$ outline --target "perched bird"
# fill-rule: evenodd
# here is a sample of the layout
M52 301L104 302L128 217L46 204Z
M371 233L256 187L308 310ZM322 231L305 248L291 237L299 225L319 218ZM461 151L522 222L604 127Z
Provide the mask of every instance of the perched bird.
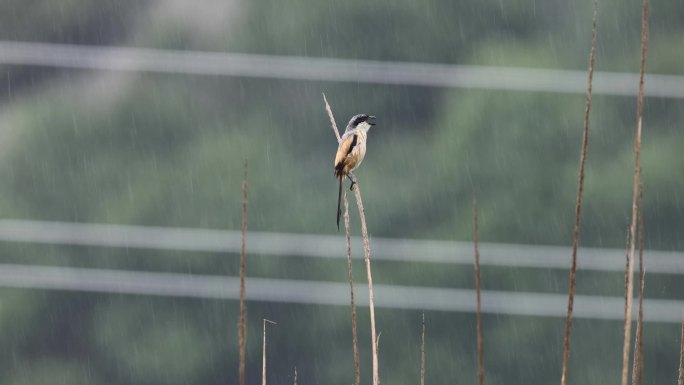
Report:
M373 121L376 117L363 114L353 116L346 127L345 131L340 140L334 162L334 174L339 180L338 206L337 213L337 226L339 232L339 225L341 213L341 201L343 178L346 177L360 165L364 158L366 151L367 132L376 123ZM350 191L353 187L355 182L352 180Z

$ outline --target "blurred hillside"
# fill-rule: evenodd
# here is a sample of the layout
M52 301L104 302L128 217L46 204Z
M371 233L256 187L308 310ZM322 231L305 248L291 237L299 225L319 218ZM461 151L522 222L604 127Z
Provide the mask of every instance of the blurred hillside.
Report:
M262 231L337 234L334 219L336 181L331 174L335 145L320 94L327 95L341 127L356 113L370 113L380 118L369 136L368 155L356 174L363 189L369 230L373 236L454 240L470 240L472 193L479 195L481 240L525 244L569 245L573 221L584 96L575 94L368 84L3 65L0 86L0 204L2 218L239 230L243 160L249 163L249 229ZM325 2L309 0L207 1L191 5L183 0L30 1L6 0L0 4L0 40L410 62L585 70L590 44L591 2L396 0ZM13 289L0 289L0 383L9 384L67 383L72 384L226 384L237 378L236 302ZM289 383L293 365L300 367L300 383L351 383L352 374L348 308L250 302L249 381L259 380L259 320L265 317L280 322L273 330L270 383ZM581 245L622 248L630 212L636 98L596 94L592 110ZM644 208L647 249L684 251L682 220L684 105L673 98L646 98L643 149ZM562 320L555 318L485 316L488 384L556 382L560 369ZM237 273L237 255L2 242L0 262L26 264L233 275ZM428 318L428 372L432 383L474 381L476 377L473 314L433 313ZM570 380L576 383L615 383L618 377L621 324L611 321L576 321ZM599 4L597 71L637 72L639 63L640 2ZM419 312L384 310L379 313L381 329L381 379L387 384L417 380ZM652 5L647 72L684 76L681 36L684 31L684 3L671 0ZM345 264L250 255L248 273L253 276L345 281ZM472 287L470 266L453 267L453 281L436 267L377 263L378 282L431 286ZM665 384L675 375L677 325L655 323L646 327L646 379ZM482 286L508 290L523 288L565 293L565 270L485 268ZM623 278L617 273L580 273L579 291L621 296ZM646 279L647 296L681 300L684 287L681 277L654 274ZM367 341L366 314L360 311L360 341Z

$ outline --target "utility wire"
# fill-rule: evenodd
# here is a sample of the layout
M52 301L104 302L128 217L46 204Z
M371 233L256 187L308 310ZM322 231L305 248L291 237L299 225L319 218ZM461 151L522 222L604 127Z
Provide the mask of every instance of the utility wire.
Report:
M0 264L0 286L17 288L163 296L237 300L239 296L239 277L220 276L78 268ZM374 285L377 307L411 310L457 312L476 312L476 306L474 290L392 285ZM347 283L260 278L252 277L249 281L248 301L259 301L344 306L349 306ZM483 313L500 314L565 317L565 295L525 292L510 292L484 290L482 296L482 309ZM622 320L624 316L623 297L593 296L576 296L575 318ZM679 323L684 301L657 299L646 299L644 321L652 322ZM358 306L365 306L368 302L367 289L359 287Z
M150 249L230 253L239 253L241 249L241 232L206 229L118 225L87 223L58 222L0 219L0 241ZM456 264L473 265L472 244L467 242L374 237L374 259L383 261ZM327 235L284 233L249 231L250 253L254 255L283 256L295 256L315 258L346 258L336 250L344 250L344 240L336 236ZM571 248L564 246L547 246L495 243L480 243L481 265L486 266L503 266L525 268L567 269L567 257ZM615 272L624 272L624 250L586 247L578 250L578 269ZM649 258L645 260L645 269L652 274L684 274L684 253L648 250ZM363 256L359 238L352 237L352 255L359 259Z
M91 46L10 41L0 41L0 64L43 66L68 68L206 75L344 82L440 87L585 94L586 71L513 67L509 67L359 60L197 51L168 50L143 48ZM613 72L596 72L594 80L594 94L625 96L634 96L639 79L638 74ZM684 76L647 74L645 94L652 97L675 98L684 98Z

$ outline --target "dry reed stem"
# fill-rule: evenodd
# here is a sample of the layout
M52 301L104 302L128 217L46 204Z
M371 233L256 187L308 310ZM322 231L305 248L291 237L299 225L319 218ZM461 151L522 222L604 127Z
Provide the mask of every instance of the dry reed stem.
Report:
M344 217L346 241L346 247L348 266L348 277L350 288L351 310L352 333L353 345L354 373L354 385L360 385L360 371L359 358L358 341L356 317L356 312L354 291L353 282L353 268L351 254L350 229L350 220L348 206L348 195L345 190L344 197L344 202L345 210Z
M382 332L378 333L376 340L376 344L378 347L379 349L379 343Z
M683 314L681 323L680 342L680 356L678 376L678 385L684 385L684 314Z
M641 341L641 338L638 332L635 337L635 343L634 341L635 346L633 354L632 371L632 385L638 385L639 369L640 353L638 347Z
M628 274L630 259L629 253L630 251L630 226L631 225L627 224L626 229L626 235L625 258L625 272L624 291L625 289L624 299L625 303L624 314L625 319L627 319L627 304L629 300L628 289L627 291L628 285L628 278L629 280Z
M365 218L365 213L359 185L351 172L348 177L354 182L354 191L360 218L364 250L364 256L367 274L369 293L369 305L371 329L372 355L373 381L373 385L379 385L378 364L378 339L376 331L374 304L374 297L370 259L370 246L367 228ZM324 94L323 95L326 109L334 132L339 143L340 137L331 108Z
M273 325L277 325L277 323L273 321L264 318L263 321L263 331L262 354L262 385L266 385L266 324L267 322L273 324Z
M639 352L639 362L638 385L643 385L644 358L643 337L644 330L643 311L643 305L645 281L644 252L644 232L643 211L643 207L641 212L639 215L639 233L640 245L639 243L640 275L639 304L639 309L637 323L637 334L639 338L639 342L638 346ZM643 185L640 190L643 195Z
M332 128L338 142L339 143L341 139L341 137L334 118L333 113L325 95L325 93L322 93L325 104L326 111L330 120Z
M569 274L569 292L563 344L563 355L562 364L561 385L567 385L567 373L569 362L571 329L574 304L574 298L576 286L577 254L579 241L581 211L584 186L586 157L588 144L589 132L589 120L591 105L596 43L597 4L595 0L593 8L591 45L589 59L587 89L583 126L583 133L578 177L578 186L575 213L575 220L573 230L573 242L571 260L571 266Z
M373 383L373 385L379 385L378 362L378 354L379 334L376 338L375 312L374 309L374 297L370 259L370 249L369 238L365 218L365 212L361 196L359 185L352 174L349 175L354 181L354 190L358 209L361 223L361 228L363 241L365 265L366 265L367 276L369 292L369 304L371 328L372 344Z
M630 235L630 225L628 224L627 223L626 228L625 259L625 272L627 271L628 267L629 257ZM625 306L627 302L627 274L625 274L625 279L624 283L625 293L624 300L625 298Z
M639 297L635 344L633 360L632 385L643 385L643 302L645 282L645 273L643 261L644 241L643 203L643 186L641 183L639 190L638 215L639 258Z
M633 292L633 265L635 249L635 239L637 223L638 209L639 184L641 179L640 174L640 161L641 143L644 88L644 78L647 46L648 16L648 0L643 0L642 15L641 48L640 78L637 105L637 123L634 150L635 155L632 206L630 230L630 240L629 255L627 263L626 281L627 285L626 292L626 302L624 326L623 354L622 359L622 385L627 385L628 379L629 355L630 346Z
M297 385L298 375L297 371L297 367L295 365L294 370L294 385Z
M420 385L425 385L425 317L423 312L422 317L422 322L421 345L421 356L420 377Z
M475 275L476 297L476 323L477 337L478 365L478 379L480 385L484 385L484 358L483 335L481 309L481 291L480 268L479 238L478 215L476 195L473 195L473 236L475 259L474 271Z
M238 337L239 343L239 385L245 385L245 379L246 344L246 309L245 298L246 258L246 242L247 220L247 162L245 159L244 166L244 174L242 186L242 221L241 244L240 267L240 293Z

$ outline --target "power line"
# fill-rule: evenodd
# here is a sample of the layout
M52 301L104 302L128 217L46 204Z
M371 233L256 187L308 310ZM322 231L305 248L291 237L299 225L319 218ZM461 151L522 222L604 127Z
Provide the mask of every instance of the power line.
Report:
M239 277L231 277L93 269L0 264L0 286L31 289L62 290L89 292L235 300L239 298ZM255 301L348 306L348 284L327 282L258 278L248 278L247 300ZM374 285L376 305L380 307L411 310L459 312L475 312L475 294L473 290L387 285ZM496 314L565 317L564 295L522 292L482 291L482 312ZM622 320L624 312L623 298L600 296L576 296L575 318ZM679 323L684 301L649 299L644 302L645 321ZM361 306L367 305L367 295L362 288L358 288L357 304Z
M457 65L425 63L395 62L250 54L215 52L169 50L123 47L104 47L9 41L0 41L0 64L47 66L86 69L153 72L183 74L210 75L325 81L482 89L571 93L585 94L586 90L586 71L547 69ZM594 94L629 96L637 95L638 74L610 72L596 72L594 78ZM684 98L684 76L647 74L645 84L645 95L654 97Z
M240 249L240 232L230 231L205 229L138 226L101 224L13 220L0 220L0 241L153 249L238 253ZM374 260L421 263L473 264L472 246L471 242L378 238L372 238ZM345 258L339 250L344 250L343 239L337 236L250 231L248 239L249 252L253 255L296 256L316 258ZM481 265L510 267L565 269L569 268L570 247L488 243L481 243ZM624 272L624 251L618 249L580 248L578 254L578 268L586 270ZM684 274L684 253L646 250L645 266L647 273L672 274ZM362 254L359 238L352 238L353 253L358 259Z

